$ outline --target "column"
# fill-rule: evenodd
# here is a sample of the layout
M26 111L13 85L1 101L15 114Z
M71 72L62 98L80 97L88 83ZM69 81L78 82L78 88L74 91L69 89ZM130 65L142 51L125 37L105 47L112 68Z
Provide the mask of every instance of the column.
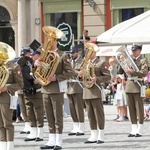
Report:
M37 0L30 0L30 12L32 9L32 13L30 15L31 18L30 19L31 26L30 24L31 33L30 31L31 42L35 39L40 42L41 42L41 23L40 21L40 24L36 24L35 21L36 18L39 18L40 20L41 21L41 16L40 18L41 14L41 6L39 1Z
M25 46L26 44L26 0L18 0L18 54L20 55L21 48Z

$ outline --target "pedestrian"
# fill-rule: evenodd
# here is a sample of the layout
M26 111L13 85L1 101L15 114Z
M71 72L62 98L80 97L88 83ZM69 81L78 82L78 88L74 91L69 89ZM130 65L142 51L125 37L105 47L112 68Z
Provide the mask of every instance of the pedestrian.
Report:
M12 123L13 110L10 106L10 102L13 101L13 96L17 90L21 89L23 87L23 83L20 66L15 63L15 62L6 60L6 68L8 69L9 75L5 85L0 87L0 149L3 150L14 150L14 127ZM1 53L6 54L3 52L7 52L6 55L8 55L8 59L10 59L13 55L14 52L9 50L12 49L10 46L2 42L0 44L0 49ZM5 73L6 71L7 70L2 69L4 65L5 60L4 62L1 62L1 74L2 72ZM0 81L5 82L6 79L3 79ZM2 58L1 60L3 60Z
M128 136L129 137L141 137L142 135L142 133L141 133L144 120L144 112L143 99L140 95L140 90L142 83L140 82L144 79L141 79L146 76L148 72L148 67L147 60L141 55L142 45L140 44L134 44L131 49L132 51L131 59L133 60L136 66L135 68L134 65L126 67L123 69L120 65L118 73L121 74L125 73L124 72L128 75L125 90L128 102L128 106L129 110L130 118L132 126L132 129ZM131 63L130 61L127 63ZM136 81L135 79L136 77Z
M87 43L86 45L87 49L87 54L82 62L87 59L83 65L80 72L78 73L79 77L83 78L84 75L87 76L88 69L91 70L93 69L87 68L87 70L85 70L86 66L90 65L92 63L95 71L93 72L94 76L93 77L89 77L90 79L86 79L89 80L91 79L91 83L94 86L84 86L83 91L83 98L85 101L87 111L88 115L89 122L90 124L91 134L90 138L85 141L85 144L90 143L95 143L99 144L104 143L104 132L105 120L103 104L102 100L101 87L101 83L103 83L109 81L110 81L111 77L110 72L107 67L106 63L97 57L96 58L96 54L98 50L98 46L95 44L91 43ZM87 55L88 57L88 52L91 53L89 52L93 51L89 58L89 62L88 59L86 57ZM86 83L89 84L89 82ZM87 63L88 60L88 65Z
M83 32L83 35L80 36L80 40L86 40L85 41L86 43L88 40L88 43L91 39L88 34L88 30L86 28ZM83 42L83 41L82 41L82 42Z
M63 113L64 93L64 82L61 82L70 78L73 74L73 73L70 61L68 55L62 51L60 51L57 47L59 38L62 38L63 34L60 30L54 27L49 26L47 27L43 27L44 32L46 29L46 33L48 33L47 40L51 40L50 39L54 42L49 42L48 45L43 46L46 48L43 50L47 51L50 49L46 49L47 47L51 47L50 51L54 52L54 54L59 55L59 62L54 73L54 75L52 74L49 78L49 84L44 86L42 86L42 90L41 91L43 95L43 99L46 116L48 122L49 130L49 139L45 146L44 144L39 148L44 149L52 149L57 150L62 149L62 142L63 122ZM53 34L55 36L51 37L53 36L49 36ZM39 63L40 65L40 62L36 63L38 64Z
M71 50L70 53L72 59L71 62L73 68L74 74L68 82L68 87L67 94L69 103L70 111L73 122L73 128L69 134L67 135L75 135L79 136L80 135L84 135L84 102L82 96L83 98L83 86L77 78L78 73L80 70L80 66L83 60L81 56L79 55L77 47L74 46Z

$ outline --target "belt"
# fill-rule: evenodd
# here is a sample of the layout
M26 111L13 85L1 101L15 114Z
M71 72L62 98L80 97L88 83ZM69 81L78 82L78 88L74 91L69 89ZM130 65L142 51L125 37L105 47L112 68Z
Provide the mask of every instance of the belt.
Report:
M41 90L42 89L37 89L36 92L40 92Z
M69 79L68 82L81 82L79 80L71 79Z
M139 81L143 81L143 79L142 78L134 77L129 77L126 79L131 80L135 82Z
M143 81L143 79L142 78L134 77L128 77L128 80L134 81L136 83L141 87L141 85L139 81Z

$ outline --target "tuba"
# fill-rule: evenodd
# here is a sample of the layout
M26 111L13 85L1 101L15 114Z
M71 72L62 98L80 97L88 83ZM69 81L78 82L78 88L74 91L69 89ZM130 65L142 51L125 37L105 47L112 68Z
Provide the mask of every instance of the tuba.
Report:
M59 56L56 52L52 51L53 47L53 45L54 41L58 39L63 37L63 32L60 30L54 27L50 26L44 26L42 29L46 36L43 49L42 50L41 55L39 59L40 64L36 69L34 73L35 78L37 78L39 82L42 86L45 86L49 84L50 83L49 78L50 77L54 75L56 70L59 63Z
M89 61L91 56L92 56L93 52L95 52L97 49L98 51L98 49L97 45L96 45L92 43L85 43L85 46L87 50L86 49L86 53L85 56L81 65L81 71L83 72L82 77L82 81L84 86L88 88L91 88L94 84L91 79L92 78L95 76L95 71L93 63Z
M0 42L0 87L4 87L9 77L9 71L6 66L5 63L14 59L16 55L16 54L13 48L7 44L2 42Z
M138 73L139 69L133 60L131 56L128 51L127 46L128 45L125 45L121 47L117 50L115 57L118 63L119 65L120 63L120 65L124 71L130 68L131 69L134 71L137 71ZM140 80L138 78L134 77L133 77L136 82L137 82L139 86L141 86L139 82L136 80ZM126 74L128 78L131 78L131 75L127 73Z

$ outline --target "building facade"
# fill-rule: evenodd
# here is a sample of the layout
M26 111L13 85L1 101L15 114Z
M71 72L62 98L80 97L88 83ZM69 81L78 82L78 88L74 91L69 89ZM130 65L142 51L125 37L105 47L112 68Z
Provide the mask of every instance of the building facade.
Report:
M62 46L62 50L68 50L72 44L72 38L77 39L81 36L84 29L87 29L92 40L96 40L96 37L108 29L117 24L123 21L133 17L142 13L150 9L150 0L125 0L127 1L121 0L75 0L77 1L71 0L12 0L0 0L0 40L9 44L14 48L18 57L20 54L21 48L27 46L35 39L42 43L44 42L44 34L42 31L42 26L49 25L54 26L59 28L63 31L65 36L61 40L59 44Z

